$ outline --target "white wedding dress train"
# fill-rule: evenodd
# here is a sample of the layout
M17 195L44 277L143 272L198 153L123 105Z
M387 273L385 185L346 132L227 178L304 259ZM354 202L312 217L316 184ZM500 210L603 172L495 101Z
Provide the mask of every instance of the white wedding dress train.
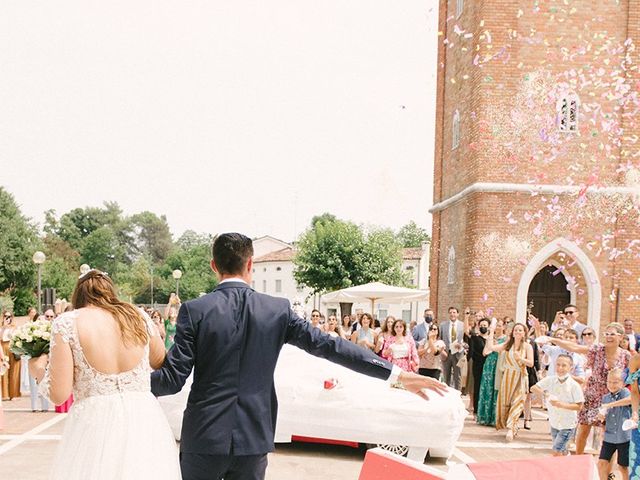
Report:
M73 385L74 403L66 419L61 442L50 475L51 480L137 480L142 479L165 480L177 480L181 478L176 444L166 418L157 400L150 392L150 368L148 358L148 344L141 361L134 369L118 374L104 374L94 369L87 361L80 345L75 324L76 313L72 311L64 314L54 320L52 327L52 336L57 333L71 346L74 363L74 380ZM50 379L48 369L40 387L42 394L48 397ZM150 332L154 332L150 320L146 318Z

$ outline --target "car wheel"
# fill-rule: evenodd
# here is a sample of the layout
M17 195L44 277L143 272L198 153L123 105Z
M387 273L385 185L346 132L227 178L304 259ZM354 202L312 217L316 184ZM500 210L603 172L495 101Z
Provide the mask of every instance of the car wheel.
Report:
M402 445L382 444L377 444L377 447L382 449L400 456L406 456L408 452L409 448L410 447Z

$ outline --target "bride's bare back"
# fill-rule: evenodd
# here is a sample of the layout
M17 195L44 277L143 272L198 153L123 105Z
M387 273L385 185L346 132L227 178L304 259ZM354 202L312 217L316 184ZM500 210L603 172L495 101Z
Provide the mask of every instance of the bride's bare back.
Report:
M137 366L145 353L145 347L141 345L125 345L117 322L110 313L102 309L94 307L87 307L78 310L78 315L76 319L78 338L87 362L97 371L107 374L118 374L129 371Z
M66 400L74 388L74 379L78 384L76 388L78 394L91 395L95 392L108 392L113 385L119 385L129 382L131 378L142 375L145 385L149 381L148 367L155 369L161 366L165 356L164 345L153 322L141 312L140 321L146 323L145 328L149 333L148 344L125 344L118 322L107 310L98 307L88 306L63 315L54 321L47 383L48 397L58 405ZM34 377L39 380L44 377L47 357L43 356L30 362L30 368ZM101 388L99 384L106 384L107 388ZM145 356L148 351L148 362Z

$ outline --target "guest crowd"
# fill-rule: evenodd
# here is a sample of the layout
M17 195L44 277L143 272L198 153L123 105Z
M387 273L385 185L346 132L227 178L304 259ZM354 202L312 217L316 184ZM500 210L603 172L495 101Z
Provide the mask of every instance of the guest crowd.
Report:
M520 427L529 431L532 418L532 404L547 408L553 455L567 455L572 442L578 455L590 448L599 452L599 468L601 479L613 478L613 455L623 478L629 478L629 469L640 472L640 456L636 454L635 444L640 450L640 433L637 426L640 397L637 383L640 376L640 335L633 331L633 320L625 319L624 324L611 323L604 328L602 343L598 342L597 332L580 321L578 307L568 304L549 325L529 314L527 325L516 322L510 317L490 318L482 312L466 308L461 316L457 307L448 308L448 319L438 321L431 309L425 310L422 318L408 325L404 320L389 316L379 321L366 311L339 317L333 314L326 317L318 310L311 311L309 319L312 326L368 349L403 369L438 379L469 396L469 408L478 424L506 431L505 439L510 442L518 435ZM4 311L0 331L3 355L0 364L2 401L9 401L29 391L32 411L49 411L49 402L39 395L35 380L28 375L27 363L9 351L9 343L15 328L13 313ZM158 327L167 349L173 345L180 302L179 297L173 293L162 311L141 306ZM32 307L28 313L28 322L40 319L52 321L64 308L47 309L42 316ZM73 401L72 396L62 405L54 407L59 412L67 412ZM0 401L0 430L3 426L2 405ZM635 428L629 428L629 421L636 422Z
M369 349L405 370L436 378L469 396L469 408L477 423L505 431L506 442L512 441L522 428L530 431L532 418L532 404L547 410L553 456L567 455L572 445L578 455L590 450L600 454L598 466L601 479L613 479L614 462L623 478L640 478L640 457L634 452L634 439L640 450L640 431L636 428L622 427L625 420L637 420L640 400L637 383L640 373L640 335L633 331L633 320L625 319L624 324L610 323L604 327L602 344L593 329L580 321L578 308L574 305L566 305L549 325L529 314L527 324L517 323L510 317L490 318L482 312L466 308L462 316L456 307L448 308L448 318L442 321L435 318L433 310L427 309L417 322L412 322L409 330L405 321L390 316L379 321L367 313L344 315L340 321L332 314L327 321L318 309L311 312L310 321L313 326Z

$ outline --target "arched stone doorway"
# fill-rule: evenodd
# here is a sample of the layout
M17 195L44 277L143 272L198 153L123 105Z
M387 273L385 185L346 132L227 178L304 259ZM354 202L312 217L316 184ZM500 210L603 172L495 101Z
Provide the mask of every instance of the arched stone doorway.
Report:
M571 301L571 295L568 289L568 282L564 275L560 273L556 267L552 265L547 265L538 272L533 279L529 287L527 298L527 303L531 308L532 314L541 320L546 322L550 326L554 319L556 311L560 311Z
M597 331L600 327L600 322L602 295L602 288L597 270L585 252L573 242L560 236L546 245L536 253L526 266L519 281L517 292L516 311L516 321L520 323L527 323L527 297L532 280L543 267L547 266L556 253L565 252L573 258L584 275L587 298L587 311L582 315L582 319L587 321L586 323Z

